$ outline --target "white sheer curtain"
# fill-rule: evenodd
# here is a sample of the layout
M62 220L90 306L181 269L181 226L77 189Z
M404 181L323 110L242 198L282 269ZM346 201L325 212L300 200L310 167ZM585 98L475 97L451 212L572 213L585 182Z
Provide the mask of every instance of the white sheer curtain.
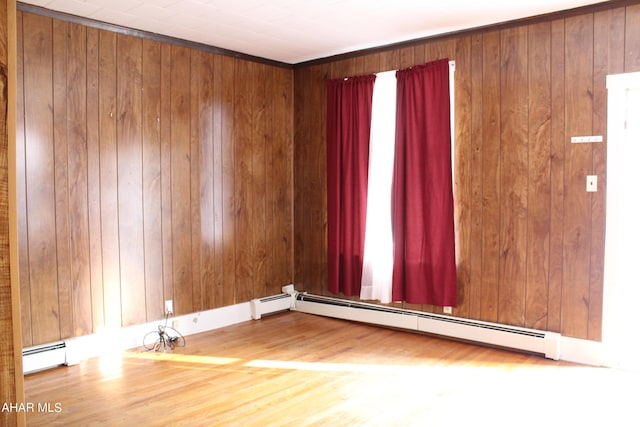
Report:
M395 136L396 101L396 70L377 74L373 93L372 120L370 135L368 192L364 252L363 269L360 298L364 300L378 300L382 303L391 302L391 293L393 262L393 246L391 220L391 184L392 180Z

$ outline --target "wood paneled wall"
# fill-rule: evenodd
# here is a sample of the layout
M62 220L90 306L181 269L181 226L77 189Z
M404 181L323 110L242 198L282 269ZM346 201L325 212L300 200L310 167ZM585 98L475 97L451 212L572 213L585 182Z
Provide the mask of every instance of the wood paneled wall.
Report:
M23 344L27 346L163 318L165 300L172 299L176 315L205 310L276 293L293 279L293 71L286 69L95 28L25 12L18 12L18 183L19 247Z
M615 3L608 9L491 28L338 60L291 70L100 29L25 12L18 12L18 113L17 128L19 251L23 344L27 346L162 318L165 299L173 299L177 315L221 306L279 292L281 285L295 281L297 289L326 294L325 79L390 70L445 57L456 61L456 226L460 300L454 315L562 332L566 336L600 340L602 323L602 289L606 184L606 75L640 70L640 6ZM570 144L571 135L605 135L603 144ZM587 174L599 175L599 192L585 193ZM439 306L408 306L413 309L440 312Z
M15 244L17 239L15 208L16 191L12 185L15 177L15 153L13 141L15 137L15 96L16 78L15 74L16 58L16 5L14 0L2 0L0 4L0 335L1 339L0 356L0 401L2 405L8 405L11 410L0 410L0 425L9 427L26 425L25 411L16 410L17 406L25 404L24 385L20 332L19 290Z
M445 57L456 61L455 84L455 186L459 305L453 312L457 316L560 332L567 336L593 340L601 339L606 179L606 128L607 96L605 82L607 74L640 71L640 5L613 5L608 9L493 28L407 46L297 68L295 75L295 282L298 289L326 295L326 212L325 79L379 72L406 67ZM604 143L570 144L570 136L604 135ZM598 193L585 192L586 175L598 174ZM441 307L409 306L423 311L440 312Z

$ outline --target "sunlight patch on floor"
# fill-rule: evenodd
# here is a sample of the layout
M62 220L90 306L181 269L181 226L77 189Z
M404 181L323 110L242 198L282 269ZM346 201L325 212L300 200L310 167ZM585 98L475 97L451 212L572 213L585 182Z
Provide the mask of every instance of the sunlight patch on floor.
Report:
M151 351L147 352L126 352L124 356L128 358L139 359L154 360L173 361L187 363L218 365L227 365L237 363L242 359L225 357L205 356L163 352L154 352Z

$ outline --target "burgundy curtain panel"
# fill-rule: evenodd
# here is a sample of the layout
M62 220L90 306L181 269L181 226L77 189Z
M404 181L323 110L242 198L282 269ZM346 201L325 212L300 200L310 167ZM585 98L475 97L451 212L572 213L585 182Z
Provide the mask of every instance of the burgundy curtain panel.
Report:
M397 97L395 157L392 190L392 212L394 247L394 260L392 296L394 301L405 301L409 303L448 306L457 306L457 282L455 256L454 211L452 185L449 73L449 64L447 58L397 72Z
M341 293L347 296L359 295L361 286L366 216L370 132L371 123L372 99L375 76L370 75L328 81L327 92L327 199L328 219L328 288L330 292L337 294Z

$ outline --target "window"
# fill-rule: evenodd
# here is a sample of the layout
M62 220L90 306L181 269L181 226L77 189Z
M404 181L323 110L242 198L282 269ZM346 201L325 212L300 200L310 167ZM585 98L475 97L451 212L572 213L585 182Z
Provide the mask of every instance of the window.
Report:
M329 291L346 295L359 295L363 299L377 299L382 302L405 301L410 303L455 306L457 302L457 288L453 205L452 130L453 63L443 59L394 72L329 81L327 88L327 175Z
M363 268L360 298L367 300L378 300L383 303L392 302L393 245L391 205L396 123L396 70L376 74L373 92L369 158L369 173L364 251ZM449 83L451 136L452 182L454 174L454 83L455 61L449 61Z

